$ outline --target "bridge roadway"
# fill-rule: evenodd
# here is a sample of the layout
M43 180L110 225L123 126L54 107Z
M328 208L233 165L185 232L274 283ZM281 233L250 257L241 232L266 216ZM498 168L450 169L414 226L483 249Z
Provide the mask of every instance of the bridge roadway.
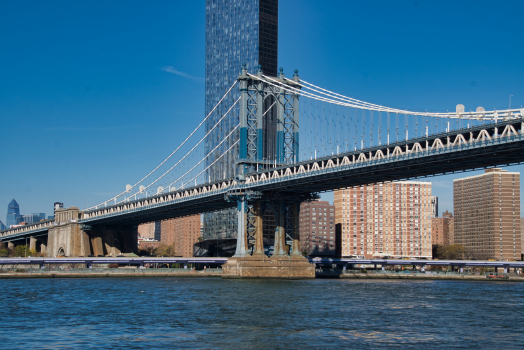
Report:
M83 212L79 222L88 225L132 225L182 216L201 213L235 206L237 204L226 200L228 194L256 192L288 192L296 194L305 194L379 182L402 180L486 168L484 167L518 164L524 161L524 119L521 117L487 125L468 128L350 152L342 153L317 159L308 160L246 175L244 179L230 179L206 184ZM20 239L33 235L33 225L0 232L0 241L7 241L11 239Z
M176 257L87 257L65 258L38 258L28 257L26 258L0 258L0 265L37 265L41 267L50 264L85 264L90 267L94 264L109 264L114 263L141 266L145 264L170 264L181 263L186 264L190 263L207 264L223 264L227 262L229 258L221 257L190 258ZM434 260L418 259L414 260L400 259L361 259L339 258L309 258L309 261L317 265L336 265L340 267L350 265L369 265L392 266L396 265L436 266L475 267L520 268L524 268L524 261L498 261L464 260Z

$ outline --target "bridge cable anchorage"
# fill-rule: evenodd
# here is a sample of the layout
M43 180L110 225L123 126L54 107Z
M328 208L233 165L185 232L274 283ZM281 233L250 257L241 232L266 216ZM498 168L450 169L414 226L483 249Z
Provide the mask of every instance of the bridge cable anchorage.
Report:
M369 110L395 113L407 115L412 115L432 117L443 117L451 119L462 118L479 118L480 113L476 111L466 112L461 112L460 114L445 112L419 112L404 110L378 105L371 104L367 102L358 100L344 96L345 102L324 97L292 87L270 77L263 75L265 82L275 87L280 88L289 92L318 100L324 102L349 107ZM503 110L483 111L481 118L490 120L500 118L499 114L503 114L515 118L522 114L521 109L509 109ZM288 81L314 91L316 90L308 86L299 83L294 80L287 79ZM260 77L248 73L252 78L260 79ZM341 100L342 98L338 97L337 99Z
M223 143L240 127L240 124L236 124L238 125L225 137L222 140L218 145L205 156L196 164L184 174L182 175L176 180L170 183L169 186L170 187L177 183L179 181L205 160ZM181 186L183 186L187 185L187 184L192 181L197 177L194 177L186 183ZM224 153L224 154L228 152L231 147Z
M194 130L171 154L154 169L142 179L125 191L104 202L84 210L90 210L95 209L114 200L119 197L127 193L141 183L157 170L164 164L188 141L205 122L222 102L230 92L237 83L236 80L232 85L218 102L208 114Z
M221 118L208 132L195 146L174 165L168 170L158 178L143 189L147 189L157 182L170 172L172 170L190 154L204 141L207 137L219 124L229 113L238 102L241 98L240 96L229 109Z

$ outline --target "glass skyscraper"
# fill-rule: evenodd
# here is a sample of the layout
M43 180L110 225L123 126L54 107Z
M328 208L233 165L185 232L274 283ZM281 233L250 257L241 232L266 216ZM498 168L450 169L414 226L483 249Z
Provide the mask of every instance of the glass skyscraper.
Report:
M257 74L259 64L265 75L277 76L278 40L278 0L206 0L205 99L206 116L210 112L235 81L240 74L242 63L246 63L248 73ZM235 210L225 210L204 215L204 239L217 238L236 238L237 215ZM238 104L207 138L205 144L206 154L215 148L235 127L239 122L239 108ZM233 177L235 173L235 162L239 155L238 144L208 170L207 176L212 181ZM274 155L271 149L276 136L276 113L268 112L265 117L264 124L264 159L273 161ZM210 130L235 102L240 95L239 90L235 86L224 102L206 122L206 133ZM237 131L226 141L206 160L208 165L212 163L240 138Z
M6 217L6 225L8 229L12 225L17 225L19 221L20 213L19 206L15 199L13 199L8 205L8 209Z

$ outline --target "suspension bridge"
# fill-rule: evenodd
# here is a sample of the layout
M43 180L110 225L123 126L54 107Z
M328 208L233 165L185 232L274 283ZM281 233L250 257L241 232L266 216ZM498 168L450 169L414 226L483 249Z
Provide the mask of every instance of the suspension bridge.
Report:
M298 214L300 202L316 197L316 193L347 187L380 182L401 180L520 163L524 160L524 109L486 110L480 107L468 112L461 104L452 112L424 112L391 108L362 101L333 92L300 79L297 70L291 79L286 78L281 68L278 77L265 76L261 70L251 75L243 65L240 76L226 91L216 105L177 148L144 177L113 197L97 205L81 210L75 207L56 212L55 219L10 229L0 232L0 241L14 243L29 239L33 246L39 245L46 256L55 256L59 252L69 256L102 255L136 249L136 226L141 223L237 207L238 221L236 258L264 256L262 230L264 213L270 209L276 218L274 258L299 257ZM248 242L255 247L248 252ZM290 248L290 254L286 253L286 243Z

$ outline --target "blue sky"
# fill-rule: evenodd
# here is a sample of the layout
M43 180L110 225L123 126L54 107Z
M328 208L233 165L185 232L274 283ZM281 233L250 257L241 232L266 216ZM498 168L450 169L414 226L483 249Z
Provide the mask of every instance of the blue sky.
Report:
M8 202L15 197L23 213L40 212L52 213L52 202L59 201L82 208L96 204L123 190L126 184L138 180L167 156L204 116L204 31L205 1L94 1L86 2L54 1L42 2L32 1L0 2L0 138L0 218L4 223ZM524 105L524 55L522 17L524 1L335 1L280 0L279 19L279 63L289 74L296 68L305 80L352 97L393 107L423 110L452 110L461 102L468 109L481 105L487 108L507 108L511 94L513 107ZM434 193L440 197L440 211L452 208L452 179L465 175L433 177ZM522 171L524 167L518 166L510 170Z

